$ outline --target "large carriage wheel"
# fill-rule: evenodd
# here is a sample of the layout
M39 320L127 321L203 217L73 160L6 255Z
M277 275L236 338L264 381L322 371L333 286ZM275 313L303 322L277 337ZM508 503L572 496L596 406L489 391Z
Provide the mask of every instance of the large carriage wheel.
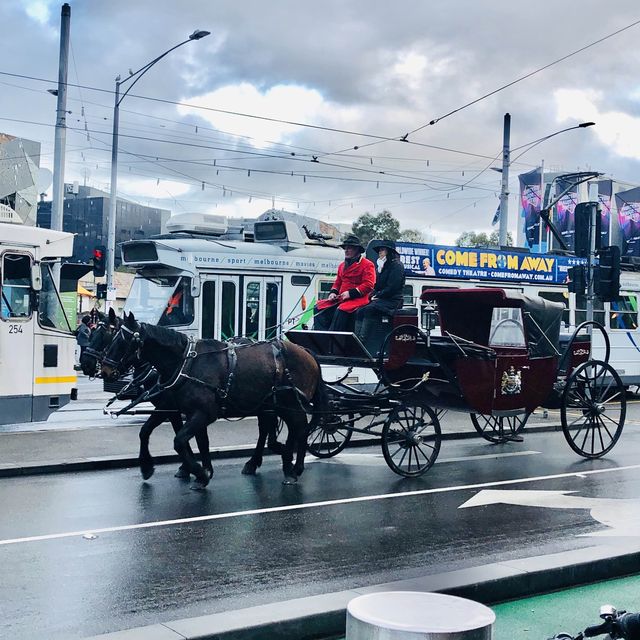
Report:
M345 416L331 414L321 418L319 422L312 427L308 435L308 452L319 458L327 458L335 456L345 448L352 436L352 429L356 420L352 413Z
M401 405L392 411L385 422L382 432L382 450L385 460L392 471L402 476L409 477L418 477L425 473L434 463L439 453L441 441L441 432L439 420L435 412L429 407Z
M480 436L492 443L503 443L511 441L521 441L519 434L523 429L531 413L514 416L490 416L471 413L470 417L473 425Z
M561 418L563 432L570 447L578 454L587 458L599 458L612 449L622 433L626 414L625 390L619 375L608 363L597 360L591 360L578 366L568 378L562 397Z

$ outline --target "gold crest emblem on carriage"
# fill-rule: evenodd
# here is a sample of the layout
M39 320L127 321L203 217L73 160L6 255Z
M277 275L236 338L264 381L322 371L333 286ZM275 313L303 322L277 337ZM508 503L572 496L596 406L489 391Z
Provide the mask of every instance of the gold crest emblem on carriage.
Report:
M514 366L510 366L508 370L503 372L501 383L501 393L504 395L512 395L519 394L522 388L521 371L516 371Z

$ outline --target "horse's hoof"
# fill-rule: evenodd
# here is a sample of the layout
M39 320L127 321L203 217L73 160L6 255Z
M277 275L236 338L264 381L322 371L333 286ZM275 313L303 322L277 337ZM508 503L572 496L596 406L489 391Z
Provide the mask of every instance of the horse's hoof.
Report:
M175 474L174 475L175 478L184 479L189 479L190 475L189 471L183 467L179 467Z
M205 467L205 472L207 475L209 480L213 477L214 471L212 467Z
M148 468L142 468L141 470L141 474L144 480L147 480L153 476L155 469L154 467L150 467Z
M247 462L243 467L242 472L240 472L244 475L256 475L256 471L257 469L256 465L253 464L249 462Z
M205 491L206 489L207 484L201 482L196 480L190 485L190 489L194 491Z
M297 477L295 476L285 476L285 480L284 478L282 485L293 485L297 483Z

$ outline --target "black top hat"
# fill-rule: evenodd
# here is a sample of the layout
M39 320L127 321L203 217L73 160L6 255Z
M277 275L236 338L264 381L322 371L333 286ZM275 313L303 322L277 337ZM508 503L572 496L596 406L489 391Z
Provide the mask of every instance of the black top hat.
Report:
M374 248L374 252L375 250L377 254L381 248L385 248L393 252L397 253L396 245L393 240L380 240Z
M344 249L349 246L355 247L359 249L361 253L365 251L365 249L360 240L356 235L352 234L347 234L343 239L339 247Z

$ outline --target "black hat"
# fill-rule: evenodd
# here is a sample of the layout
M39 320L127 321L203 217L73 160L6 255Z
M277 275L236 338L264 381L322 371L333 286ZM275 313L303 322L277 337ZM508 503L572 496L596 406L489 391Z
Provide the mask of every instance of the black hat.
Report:
M339 247L344 249L348 246L352 246L358 248L362 254L365 250L365 249L360 240L356 235L352 234L347 234L343 239Z
M380 240L377 244L373 249L378 253L381 248L385 248L393 252L397 253L395 241L391 240Z

